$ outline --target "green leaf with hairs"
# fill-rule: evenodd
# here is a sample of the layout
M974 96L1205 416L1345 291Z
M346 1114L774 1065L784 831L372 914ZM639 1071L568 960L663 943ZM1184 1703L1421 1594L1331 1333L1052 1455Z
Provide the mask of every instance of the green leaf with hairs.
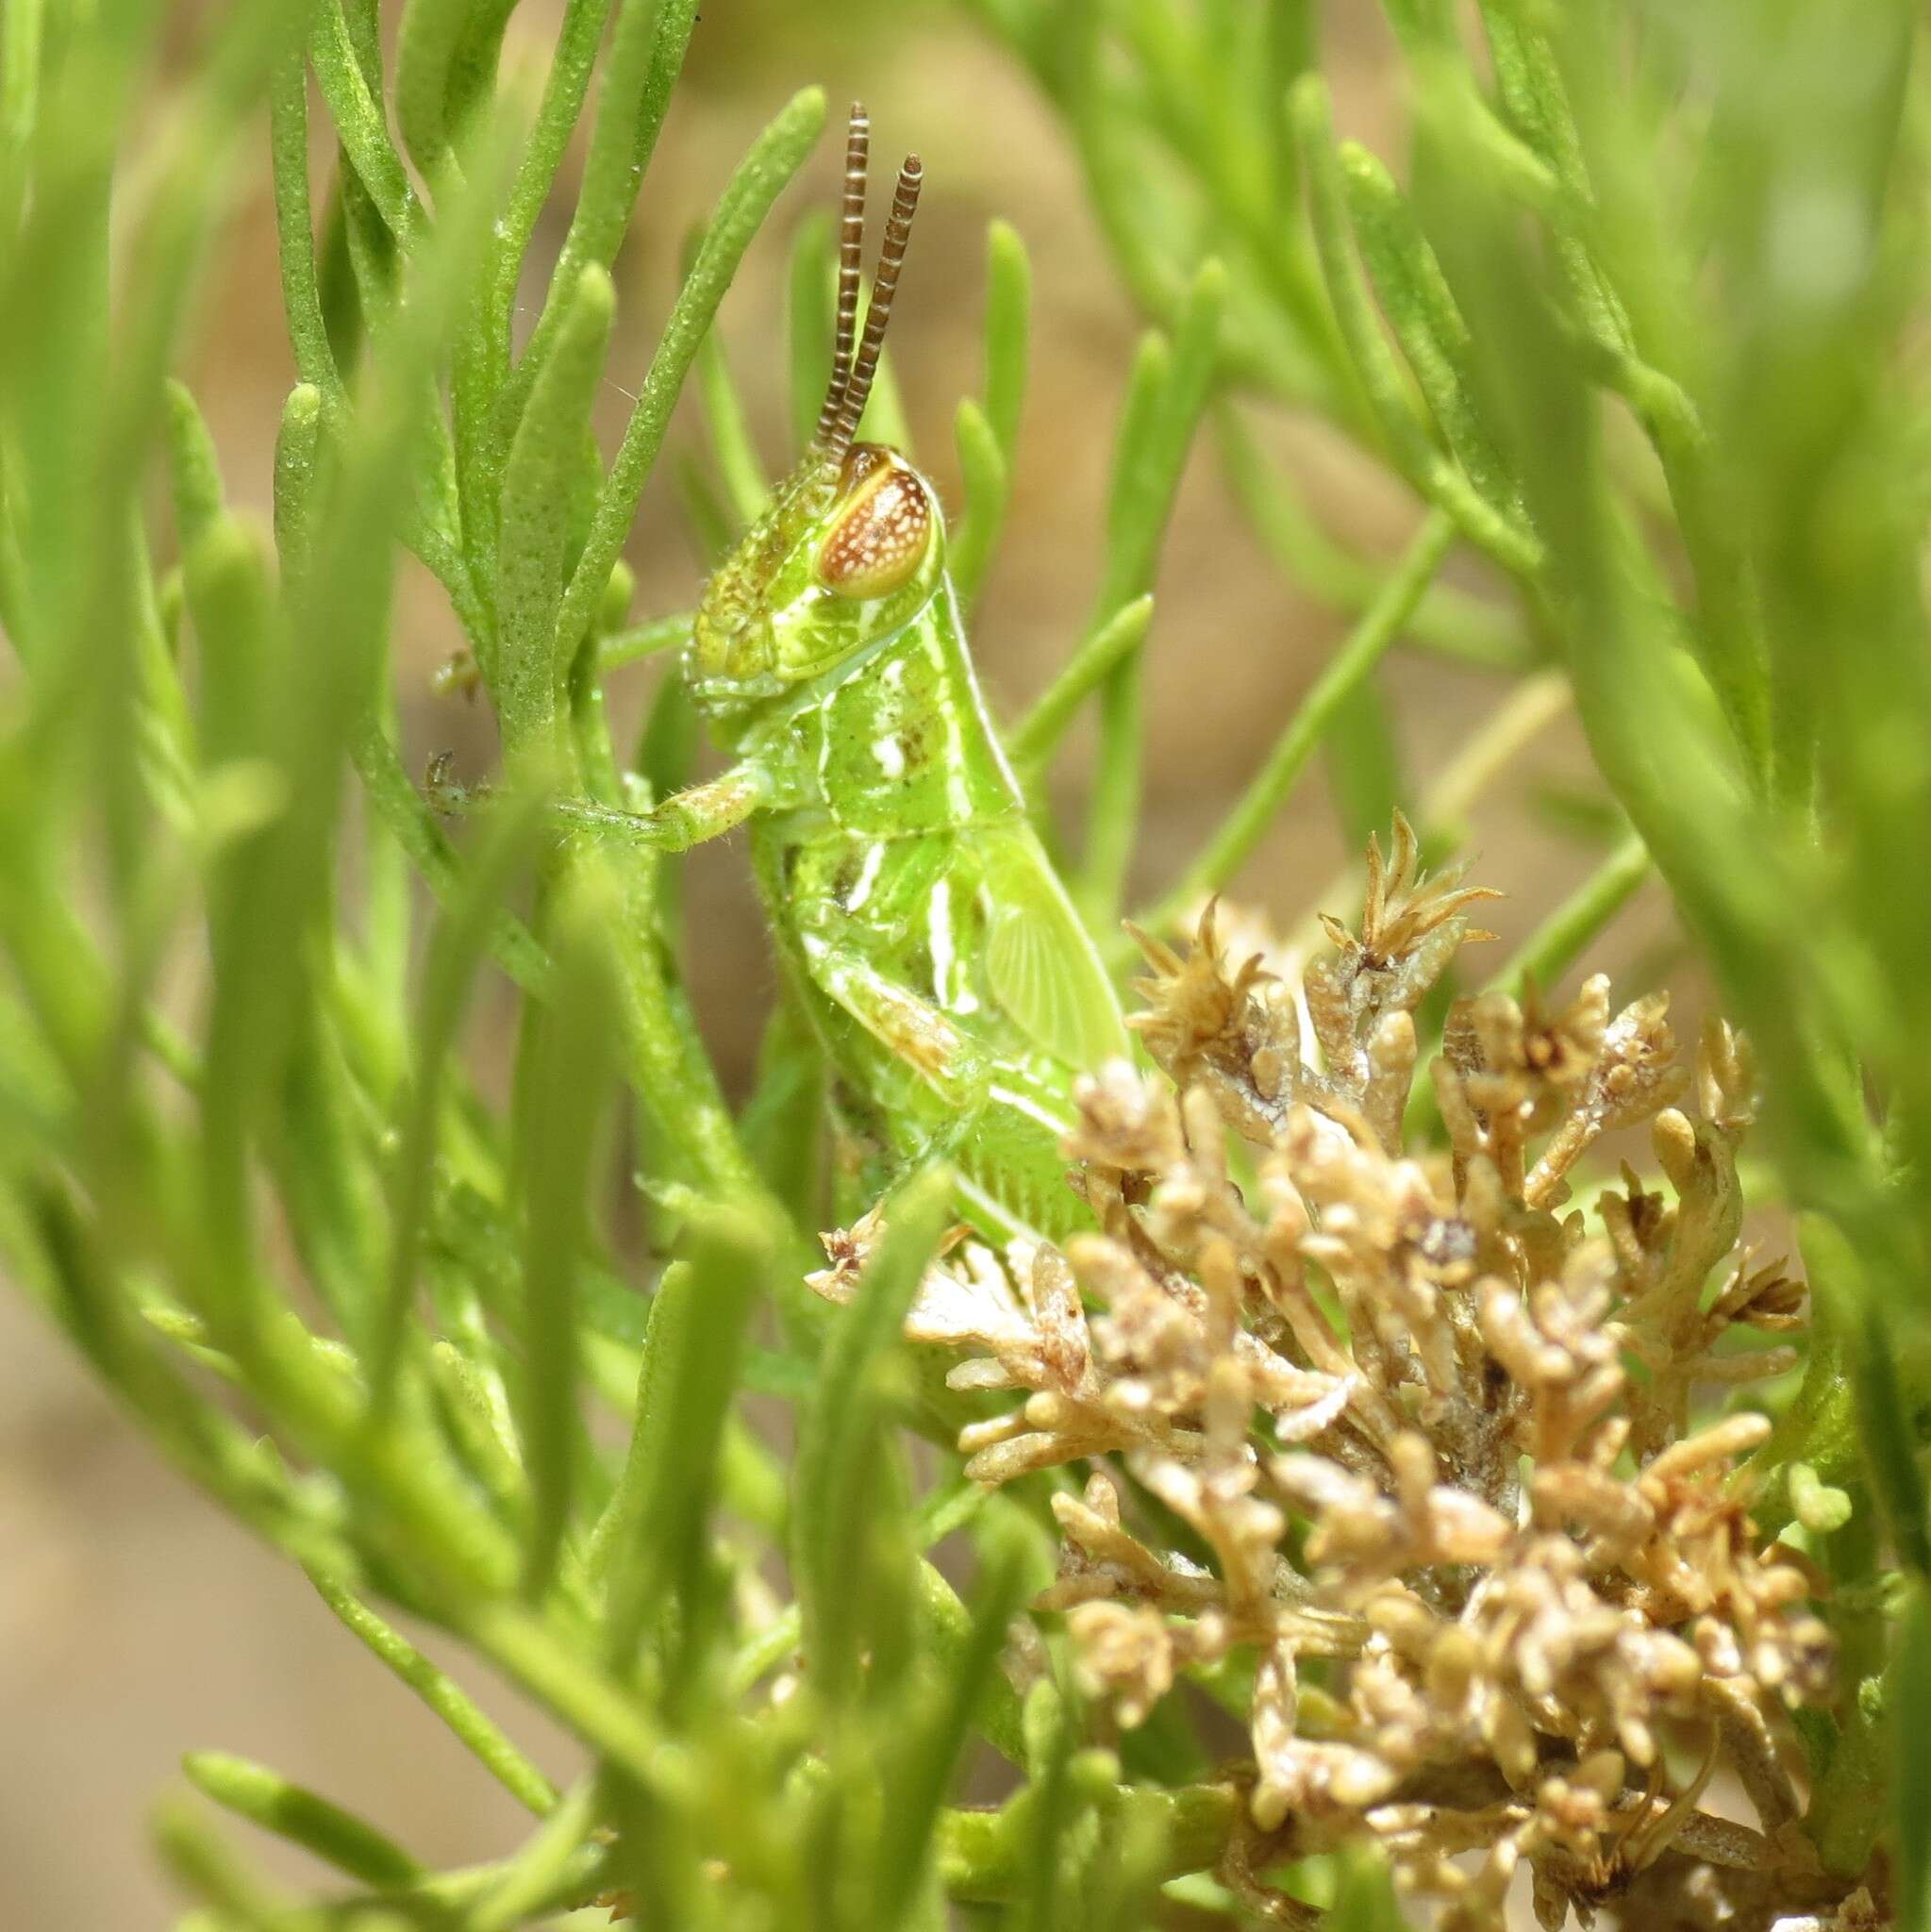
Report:
M422 1866L389 1837L358 1816L249 1760L222 1752L191 1752L183 1760L183 1769L192 1785L216 1803L372 1886L387 1889L408 1886L422 1874Z
M599 862L587 856L576 858L558 882L547 929L554 962L550 1003L533 1018L519 1083L514 1166L523 1197L524 1391L521 1435L531 1486L532 1516L524 1559L523 1589L534 1600L549 1589L570 1525L578 1486L578 1278L587 1241L587 1198L616 1066L613 1048L619 997L608 956L609 936L619 917L618 888Z
M560 702L575 632L565 638L558 622L571 558L570 483L578 471L614 313L614 290L603 268L584 269L552 352L532 392L505 466L499 550L498 641L495 664L483 667L497 698L508 758L561 773Z
M833 1707L859 1694L861 1652L891 1592L890 1574L901 1557L908 1566L912 1554L891 1547L891 1527L876 1515L885 1480L883 1432L889 1411L885 1376L899 1349L902 1325L949 1216L953 1180L942 1169L924 1172L890 1196L884 1206L885 1236L859 1278L856 1292L831 1328L820 1359L818 1394L800 1423L793 1510L791 1558L804 1613L805 1654L823 1696Z

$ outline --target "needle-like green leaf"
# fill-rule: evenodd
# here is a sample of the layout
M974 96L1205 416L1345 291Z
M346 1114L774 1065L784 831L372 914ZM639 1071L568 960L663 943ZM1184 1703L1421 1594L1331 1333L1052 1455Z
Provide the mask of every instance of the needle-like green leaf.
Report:
M578 1486L578 1351L577 1279L586 1245L588 1191L615 1072L618 994L609 959L609 936L620 915L617 885L591 855L579 855L557 883L548 928L553 963L550 1002L532 1024L520 1086L514 1166L521 1187L524 1227L524 1411L521 1433L533 1507L522 1576L525 1594L535 1600L549 1588L570 1527Z
M584 270L520 423L504 473L499 564L497 662L482 667L497 696L507 756L512 762L529 758L561 769L560 706L576 632L562 633L558 619L570 558L570 483L579 468L614 311L614 292L608 273L593 265Z
M344 149L391 237L408 246L420 237L424 221L406 168L391 141L382 108L375 99L357 53L341 0L319 0L308 47L316 79Z
M815 89L799 93L759 136L727 185L666 325L596 508L583 551L571 578L556 631L561 647L570 651L585 633L663 441L673 406L740 260L774 200L802 163L824 122L824 96Z
M885 1395L880 1378L897 1351L900 1329L949 1214L952 1181L943 1171L928 1171L901 1188L886 1204L886 1235L826 1342L820 1365L817 1397L801 1424L793 1512L791 1559L804 1612L805 1651L822 1695L833 1706L857 1695L861 1647L877 1607L881 1566L891 1563L893 1553L877 1545L882 1530L872 1523L867 1501L877 1494Z
M1141 923L1156 931L1167 929L1190 916L1207 897L1225 885L1258 841L1287 798L1344 698L1360 684L1401 631L1453 543L1456 525L1440 511L1427 519L1376 601L1333 656L1274 743L1265 763L1199 856Z
M606 1647L619 1669L628 1669L639 1641L666 1603L680 1602L688 1618L699 1608L699 1574L707 1559L706 1534L725 1421L738 1379L739 1353L763 1270L774 1253L770 1231L741 1216L706 1210L694 1227L691 1256L667 1270L653 1299L641 1362L632 1433L623 1471L592 1541L590 1560L606 1591Z
M984 342L984 414L1009 471L1015 461L1029 372L1032 268L1020 232L1005 222L995 220L988 228Z
M1007 458L990 420L976 403L967 397L960 402L955 420L955 437L964 491L964 511L949 551L950 572L963 606L969 612L976 601L1003 525L1011 483Z
M451 160L451 132L447 122L452 67L472 9L469 0L406 0L397 35L394 92L396 119L406 149L424 177L434 184L442 177Z
M387 1888L406 1886L422 1874L422 1866L390 1838L364 1820L254 1762L224 1753L206 1751L188 1754L182 1767L190 1781L208 1797L247 1820L296 1844L368 1885Z
M1123 418L1108 507L1107 557L1095 621L1105 620L1151 588L1157 549L1215 372L1226 278L1219 263L1207 262L1193 279L1177 323L1170 360L1143 346ZM1104 928L1117 913L1137 830L1141 782L1142 733L1140 665L1129 652L1101 686L1099 759L1090 804L1086 859L1080 882L1080 900L1090 924Z

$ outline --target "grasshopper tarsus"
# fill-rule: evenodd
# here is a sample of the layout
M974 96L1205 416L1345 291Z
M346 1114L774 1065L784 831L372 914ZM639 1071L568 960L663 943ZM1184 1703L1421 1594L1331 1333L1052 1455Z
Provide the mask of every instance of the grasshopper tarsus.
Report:
M455 778L455 753L445 748L432 754L425 770L424 784L424 794L432 808L444 817L459 817L474 812L488 801L491 788L485 784L467 784Z

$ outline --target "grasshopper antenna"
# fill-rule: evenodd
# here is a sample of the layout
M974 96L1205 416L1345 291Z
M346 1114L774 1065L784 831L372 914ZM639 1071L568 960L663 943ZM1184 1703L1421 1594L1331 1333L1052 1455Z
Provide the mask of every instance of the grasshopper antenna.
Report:
M922 163L913 154L901 166L885 231L863 333L844 384L836 391L836 407L831 408L827 451L841 458L850 446L872 389L924 177ZM843 319L843 289L841 285L841 325Z
M853 102L849 116L840 238L836 340L832 373L812 441L829 447L840 401L851 377L858 300L861 289L863 240L869 163L870 118L862 103Z

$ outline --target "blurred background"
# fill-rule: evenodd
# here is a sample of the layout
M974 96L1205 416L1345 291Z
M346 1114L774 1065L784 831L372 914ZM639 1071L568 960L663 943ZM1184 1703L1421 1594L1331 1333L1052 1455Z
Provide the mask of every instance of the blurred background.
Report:
M322 1607L302 1579L165 1470L21 1299L0 1293L0 1929L164 1925L173 1907L145 1852L140 1820L186 1747L227 1748L268 1762L324 1793L347 1790L423 1858L448 1865L499 1852L521 1814ZM791 91L809 80L871 106L878 162L916 146L928 182L895 327L896 362L921 460L956 498L950 425L957 397L977 383L985 225L998 215L1020 228L1035 263L1034 359L1012 510L972 641L996 714L1011 716L1044 685L1081 633L1094 591L1112 425L1140 324L1112 267L1063 131L1019 66L961 12L938 4L712 0L703 14L619 274L621 342L610 366L641 374L667 302L678 248L751 136ZM1216 822L1340 636L1341 622L1294 593L1240 523L1203 437L1165 546L1150 643L1148 798L1134 897L1157 891ZM233 497L267 513L273 433L293 371L282 325L266 167L234 212L186 376L216 433ZM1587 767L1567 714L1545 724L1472 816L1477 876L1509 895L1490 914L1504 954L1593 862L1558 804ZM702 1017L727 1077L742 1082L768 986L768 958L738 843L723 841L691 864ZM788 236L835 192L837 145L829 140L755 247L724 309L724 341L770 468L787 465L782 326ZM487 712L431 688L458 636L433 582L407 577L397 629L406 733L415 764L447 746L466 774L486 771L494 753ZM1380 675L1409 789L1418 796L1490 712L1501 686L1482 673L1397 648ZM1325 524L1373 558L1391 557L1414 525L1414 508L1377 468L1324 432L1283 421L1273 426ZM1349 854L1316 762L1237 893L1282 931L1321 901ZM1327 58L1342 130L1399 155L1396 67L1378 15L1342 1L1326 8ZM641 618L690 606L703 569L675 499L674 461L660 466L631 546ZM1657 896L1646 888L1593 957L1623 991L1681 975ZM541 53L560 0L524 0L512 19L508 61ZM622 675L612 698L635 716L661 670L646 664ZM553 1735L535 1755L559 1779L573 1768L572 1748ZM697 452L694 410L686 405L671 452ZM603 425L614 435L627 399L612 389ZM1692 1024L1703 1000L1694 984L1676 989ZM517 1714L519 1735L541 1740L541 1721Z

